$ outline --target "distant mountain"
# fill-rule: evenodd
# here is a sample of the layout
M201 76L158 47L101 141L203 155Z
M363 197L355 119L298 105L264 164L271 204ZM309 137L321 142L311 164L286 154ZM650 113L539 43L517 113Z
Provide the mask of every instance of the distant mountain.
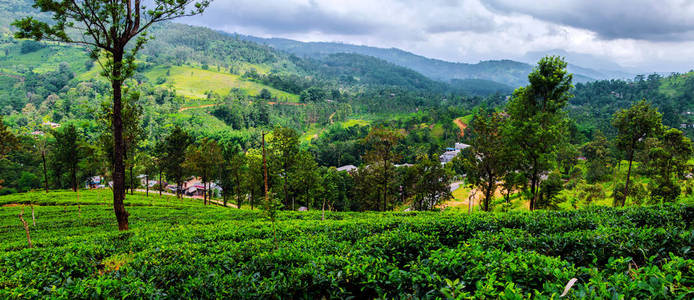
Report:
M479 79L490 80L510 86L518 86L526 84L528 74L532 68L529 64L508 60L484 61L476 64L458 63L429 58L394 48L389 49L330 42L303 42L280 38L261 38L252 36L238 35L239 38L256 42L303 57L320 57L337 53L351 53L376 57L397 65L412 69L432 79L443 81L449 81L453 79Z
M559 55L566 57L569 63L569 71L574 73L574 82L586 82L600 79L623 78L632 78L633 74L626 72L617 64L604 60L599 60L589 55L571 53L561 50L551 51L547 53L535 52L528 53L518 61L510 60L496 60L484 61L474 64L450 62L441 60L428 58L395 48L381 48L348 44L331 42L302 42L294 40L281 38L262 38L244 35L238 35L239 38L256 42L303 57L320 57L337 53L352 53L376 57L397 65L409 68L435 80L448 81L455 79L477 79L497 82L506 86L515 87L527 84L527 76L538 59L547 54ZM603 66L603 68L594 68L597 66Z
M568 70L573 73L596 79L633 79L636 74L630 72L618 64L605 58L594 55L571 52L560 49L552 49L554 50L529 52L516 60L532 64L537 61L542 57L549 55L556 55L564 57L569 63Z

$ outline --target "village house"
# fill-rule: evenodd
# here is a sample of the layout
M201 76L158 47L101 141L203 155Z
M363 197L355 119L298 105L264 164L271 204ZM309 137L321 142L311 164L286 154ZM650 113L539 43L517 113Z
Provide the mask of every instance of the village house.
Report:
M357 170L358 168L356 166L352 165L346 165L344 166L338 167L336 170L340 172L343 171L347 172L351 172Z
M442 154L439 157L441 164L445 164L453 160L461 151L470 147L470 145L462 143L455 143L454 147L452 148L446 148L446 151Z

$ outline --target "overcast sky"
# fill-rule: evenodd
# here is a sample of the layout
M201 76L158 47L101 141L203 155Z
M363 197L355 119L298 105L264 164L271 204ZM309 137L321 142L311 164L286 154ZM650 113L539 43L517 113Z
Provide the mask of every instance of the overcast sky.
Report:
M215 0L204 15L183 19L182 22L226 31L265 37L282 37L304 41L330 41L389 48L394 47L429 57L451 61L472 63L492 59L518 59L528 52L558 49L606 58L624 67L644 71L687 71L694 68L694 0L631 0L627 1L589 0L374 0Z

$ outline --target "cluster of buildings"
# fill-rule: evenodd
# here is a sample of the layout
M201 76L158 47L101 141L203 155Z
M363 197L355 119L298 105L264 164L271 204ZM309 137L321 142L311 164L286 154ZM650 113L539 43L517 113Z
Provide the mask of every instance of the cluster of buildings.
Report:
M453 160L461 151L470 147L470 145L462 143L455 143L454 147L446 148L444 153L439 156L439 160L441 164L445 164ZM351 172L356 171L359 167L352 165L346 165L336 168L337 171ZM411 167L413 164L396 164L395 167Z
M470 145L462 143L455 143L454 147L452 148L446 148L446 151L442 154L440 155L439 159L441 163L441 164L445 164L453 160L461 151L470 147Z
M197 177L194 177L182 183L181 192L187 196L202 196L207 189L202 183L201 179ZM93 176L86 180L85 188L90 189L112 187L112 181L106 182L103 176ZM146 180L145 175L139 175L138 177L141 186L148 186L152 191L154 187L159 185L159 180ZM164 186L164 190L175 194L178 188L176 184L172 183L162 182L162 186ZM210 183L209 186L210 191L214 194L221 194L222 188L214 183Z

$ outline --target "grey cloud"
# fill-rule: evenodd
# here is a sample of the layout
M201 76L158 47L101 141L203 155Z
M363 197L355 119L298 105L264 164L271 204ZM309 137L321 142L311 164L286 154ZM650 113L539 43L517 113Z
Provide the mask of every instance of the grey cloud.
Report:
M287 1L216 1L203 15L190 18L185 22L201 24L219 28L235 26L260 29L268 33L279 34L311 32L319 32L328 34L359 35L369 34L379 29L380 24L372 20L368 20L356 15L345 15L340 13L329 11L312 0L308 4L294 3Z
M509 14L522 14L529 15L538 19L554 23L588 30L597 33L601 38L609 40L616 39L632 39L656 41L679 41L690 40L694 35L694 18L690 17L694 14L694 1L664 0L660 1L634 0L611 1L589 0L556 1L548 0L489 0L484 2L490 9L500 13Z

